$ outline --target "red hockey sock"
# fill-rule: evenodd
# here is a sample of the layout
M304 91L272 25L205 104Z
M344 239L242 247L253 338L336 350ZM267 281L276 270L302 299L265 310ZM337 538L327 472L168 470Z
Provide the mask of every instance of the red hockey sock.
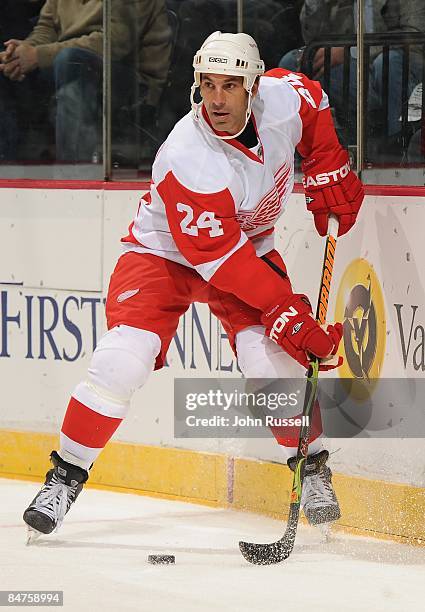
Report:
M80 445L92 448L102 449L112 436L120 424L123 419L106 416L92 410L77 400L73 397L71 397L64 419L61 431L69 438Z

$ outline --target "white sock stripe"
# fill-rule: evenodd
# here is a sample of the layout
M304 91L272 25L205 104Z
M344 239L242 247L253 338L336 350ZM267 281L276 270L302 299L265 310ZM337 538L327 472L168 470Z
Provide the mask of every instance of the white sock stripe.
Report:
M83 468L84 469L88 470L91 465L96 459L103 449L104 448L93 448L87 447L76 442L71 439L62 432L60 432L60 447L59 454L64 461Z

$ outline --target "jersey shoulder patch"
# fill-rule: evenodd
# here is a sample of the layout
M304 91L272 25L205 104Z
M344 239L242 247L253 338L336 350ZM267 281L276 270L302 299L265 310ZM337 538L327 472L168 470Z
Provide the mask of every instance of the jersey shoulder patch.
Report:
M267 83L270 79L279 82L286 92L291 91L297 94L301 106L307 105L312 109L317 110L323 106L323 100L324 94L320 82L312 80L304 74L287 70L282 68L276 68L266 72L262 79Z
M282 120L286 120L292 117L299 112L301 102L298 96L291 86L287 84L285 80L277 76L267 74L260 78L259 97L265 107Z

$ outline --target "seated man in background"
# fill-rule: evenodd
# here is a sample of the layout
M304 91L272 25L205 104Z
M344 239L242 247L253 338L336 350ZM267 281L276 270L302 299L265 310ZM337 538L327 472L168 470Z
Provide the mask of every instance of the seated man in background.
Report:
M305 0L300 15L303 36L306 44L319 39L325 39L329 35L353 36L356 31L356 0ZM372 0L365 0L364 16L366 33L389 32L425 32L425 2L421 0ZM400 117L402 112L402 102L401 98L402 86L403 52L399 49L390 47L389 58L389 98L387 136L395 142L401 129ZM370 57L369 94L368 110L381 112L384 103L382 86L383 54L379 47L372 47ZM330 99L337 113L343 113L346 103L343 99L343 73L344 51L343 47L333 47L331 51L331 70L329 90ZM350 142L355 142L357 80L356 82L357 49L352 47L350 57L350 80L349 95L350 123L347 134ZM408 88L408 97L422 78L422 56L414 47L410 54ZM299 72L301 65L302 49L296 49L285 54L279 63L280 67ZM318 50L314 59L312 77L323 82L324 64L324 48Z
M29 35L37 21L40 10L45 2L45 0L3 0L0 4L0 52L5 50L3 42L13 38L17 38L22 39ZM15 111L11 109L12 115L12 120L0 122L0 160L5 158L10 158L9 152L16 149L17 133L14 127L16 122L14 117ZM28 96L22 96L20 103L24 114L29 114L34 101ZM4 116L5 108L4 104L0 98L0 117ZM0 75L0 90L7 86L5 81ZM35 97L41 98L41 90L40 95ZM34 107L32 112L34 116Z
M47 0L40 14L38 23L25 40L10 39L5 42L5 51L0 54L0 135L0 158L8 160L16 158L19 143L16 135L23 139L26 131L20 128L26 119L18 116L19 110L26 107L20 102L27 100L34 107L41 97L46 105L46 89L50 97L54 92L56 101L56 160L70 162L91 161L100 149L101 136L103 49L103 4L101 0ZM111 22L113 75L117 74L116 96L122 105L138 81L144 84L146 98L153 107L159 101L158 91L165 80L168 66L170 37L164 0L113 0ZM165 43L165 48L158 78L156 46L162 51ZM160 28L155 26L161 18Z
M100 65L103 45L102 27L103 19L102 0L47 0L42 9L37 23L31 33L24 40L10 39L4 42L5 49L0 55L0 128L1 142L0 157L6 160L17 159L19 141L25 138L25 112L41 103L44 107L43 111L47 114L48 100L47 96L56 90L56 156L58 160L77 161L89 158L93 152L93 130L90 125L96 124L98 83L101 77Z

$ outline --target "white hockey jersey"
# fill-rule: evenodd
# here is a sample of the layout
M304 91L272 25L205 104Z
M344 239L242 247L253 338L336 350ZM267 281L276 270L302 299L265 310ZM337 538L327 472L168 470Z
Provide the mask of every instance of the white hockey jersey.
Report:
M124 249L156 255L196 269L202 277L223 289L231 290L244 300L244 295L233 289L232 281L215 283L214 278L222 278L225 269L230 269L230 258L239 265L260 257L273 249L273 228L284 210L294 184L294 154L296 146L304 157L309 157L317 149L338 145L329 111L328 99L318 83L302 75L277 68L261 77L259 89L252 106L252 117L259 144L255 153L236 140L220 140L214 136L205 109L198 122L190 112L178 122L158 152L153 165L150 192L141 199L135 220L130 227L128 236L123 239ZM321 114L326 114L326 118L319 120Z

